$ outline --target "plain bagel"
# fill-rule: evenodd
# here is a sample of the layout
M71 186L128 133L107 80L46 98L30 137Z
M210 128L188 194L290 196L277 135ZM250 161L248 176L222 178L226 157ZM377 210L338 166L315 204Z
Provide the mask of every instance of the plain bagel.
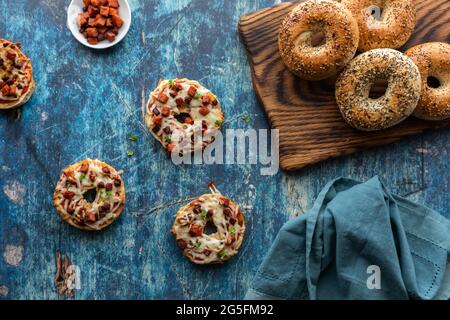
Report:
M302 3L295 7L282 23L278 38L279 50L282 60L289 70L299 77L306 80L320 80L333 76L347 64L354 56L357 50L359 39L358 26L350 11L338 2L327 0L311 0ZM323 40L317 44L313 42L317 34L323 34Z
M421 78L418 68L410 58L398 51L391 49L376 49L361 54L351 61L340 75L336 83L336 100L344 119L354 128L365 131L374 131L389 128L399 123L412 114L419 100L421 92ZM371 90L377 80L387 80L387 86L385 94L375 99L368 97Z
M28 58L22 53L20 44L11 42L0 38L0 109L9 109L21 106L27 102L33 94L35 87L35 83L33 79L33 69L30 59Z
M343 0L340 2L350 10L357 21L359 29L359 45L358 49L362 52L378 48L390 48L397 49L407 42L413 32L416 22L416 12L413 0ZM377 20L376 14L380 15Z
M419 45L409 49L406 53L414 62L418 66L422 79L422 94L417 107L414 112L414 116L427 120L442 120L450 118L450 43L434 42Z

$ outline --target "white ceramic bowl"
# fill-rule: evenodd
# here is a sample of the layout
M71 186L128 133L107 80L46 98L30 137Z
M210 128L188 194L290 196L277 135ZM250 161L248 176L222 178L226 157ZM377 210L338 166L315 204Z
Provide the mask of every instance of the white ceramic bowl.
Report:
M119 13L120 17L124 20L124 24L119 30L118 34L113 42L106 40L99 42L95 45L89 44L87 40L83 34L79 30L79 26L77 20L78 15L82 13L84 5L82 0L72 0L68 8L67 24L74 37L81 43L86 46L95 49L103 49L111 47L115 45L121 41L125 36L128 32L131 24L131 10L127 0L119 0Z

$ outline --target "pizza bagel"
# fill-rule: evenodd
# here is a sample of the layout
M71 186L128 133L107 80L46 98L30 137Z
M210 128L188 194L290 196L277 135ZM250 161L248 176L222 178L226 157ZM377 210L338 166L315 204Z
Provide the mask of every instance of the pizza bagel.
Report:
M83 230L98 231L108 226L116 220L120 215L125 203L125 186L120 175L114 168L107 164L98 160L86 159L74 164L63 170L62 175L56 186L54 194L54 206L64 221L75 227Z
M35 88L35 83L33 79L33 69L30 59L28 58L22 53L20 44L11 42L0 38L0 109L9 109L21 106L27 102L31 97Z
M189 260L196 264L220 264L230 259L237 254L243 240L245 228L244 216L238 205L228 198L220 194L212 184L210 186L212 193L202 195L177 211L176 217L171 230L184 254ZM216 228L213 233L207 234L206 229L212 227Z
M155 90L151 92L146 109L145 119L146 125L151 133L164 147L169 153L176 152L180 154L187 154L198 150L202 150L215 140L215 136L223 124L224 118L220 103L216 96L209 90L196 81L185 79L176 79L172 80L161 80Z

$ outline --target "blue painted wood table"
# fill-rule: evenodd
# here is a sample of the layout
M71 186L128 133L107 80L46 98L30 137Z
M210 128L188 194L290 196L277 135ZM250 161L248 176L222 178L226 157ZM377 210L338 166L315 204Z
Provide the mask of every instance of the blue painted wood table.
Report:
M175 166L154 139L147 133L142 118L142 108L150 91L160 78L188 77L199 80L214 91L221 99L227 119L225 128L268 128L268 123L254 95L247 58L237 32L239 16L274 4L275 0L180 0L176 1L132 0L133 22L129 33L122 43L107 51L96 51L85 48L74 39L66 26L66 10L70 0L18 0L13 3L3 0L0 4L0 36L23 44L23 50L33 61L37 88L30 102L22 109L0 112L0 299L60 299L54 287L55 253L59 251L68 256L81 270L81 289L76 291L76 299L234 299L243 297L257 268L283 223L310 208L321 187L331 179L342 176L364 180L378 174L394 192L429 206L450 218L450 156L449 152L450 130L446 129L405 140L400 143L321 163L294 173L279 172L276 176L261 176L259 165ZM248 218L246 238L238 256L222 266L195 266L185 259L169 231L177 208L189 198L205 193L211 179L223 193L245 207ZM121 219L99 234L81 232L63 222L52 206L53 190L63 168L85 157L101 159L124 171L123 177L127 187L127 203ZM130 135L138 135L138 142L129 141ZM127 157L127 149L134 150L134 156Z

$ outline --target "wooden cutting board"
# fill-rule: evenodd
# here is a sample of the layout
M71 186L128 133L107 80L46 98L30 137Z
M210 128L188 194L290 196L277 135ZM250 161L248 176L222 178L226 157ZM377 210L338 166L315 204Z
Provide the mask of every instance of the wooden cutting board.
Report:
M246 47L251 66L253 82L257 95L267 114L272 127L280 131L280 167L284 170L295 170L327 159L350 154L371 147L389 144L408 136L419 134L429 129L441 128L450 125L450 120L442 122L428 122L411 117L399 125L384 131L368 133L358 131L349 126L342 118L334 98L334 88L335 78L317 82L310 82L298 79L286 69L279 56L277 43L278 29L283 19L298 3L284 3L262 10L241 17L239 24L239 32ZM421 43L433 41L450 42L450 0L415 0L418 20L413 36L401 51Z

